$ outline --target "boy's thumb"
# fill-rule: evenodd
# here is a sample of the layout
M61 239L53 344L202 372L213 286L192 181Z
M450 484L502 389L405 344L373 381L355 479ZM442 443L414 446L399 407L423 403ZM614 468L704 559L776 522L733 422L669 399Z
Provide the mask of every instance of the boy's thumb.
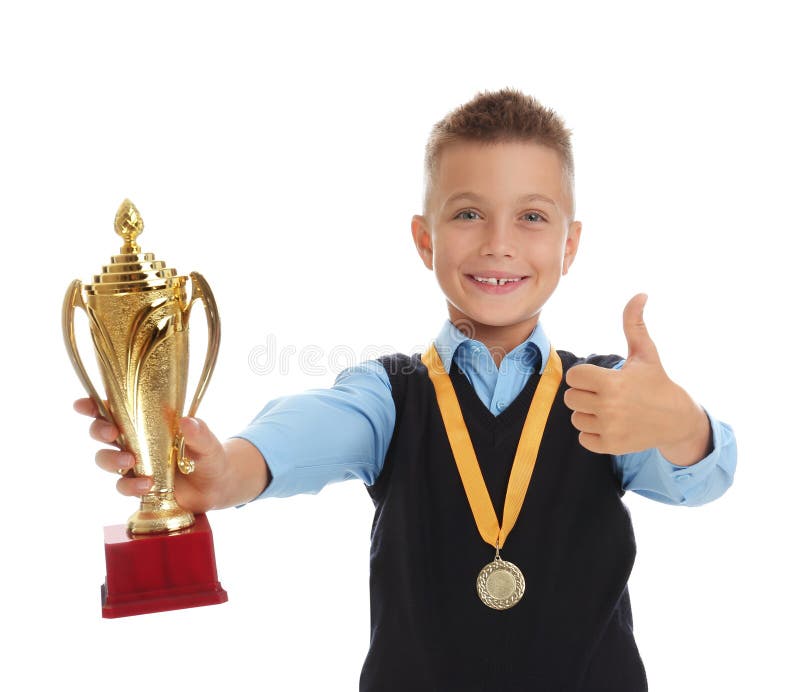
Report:
M184 417L179 420L179 427L185 439L185 443L193 458L205 457L213 455L222 449L219 441L213 434L205 423L198 418Z
M658 355L655 345L651 339L644 321L643 312L647 298L647 294L637 294L627 304L623 313L623 327L628 346L628 361L635 357L643 359L658 360Z

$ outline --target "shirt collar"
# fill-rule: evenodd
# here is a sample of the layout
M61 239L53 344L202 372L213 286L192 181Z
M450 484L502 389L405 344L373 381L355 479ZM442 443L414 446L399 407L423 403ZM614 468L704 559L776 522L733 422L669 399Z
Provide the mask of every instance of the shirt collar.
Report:
M489 350L482 342L468 337L464 334L448 319L444 324L434 342L446 372L450 372L451 366L457 351L467 350L476 355L482 354L489 358L491 362ZM542 374L551 348L549 340L540 322L526 339L507 354L505 358L513 361L520 360L527 360L538 363L538 373Z

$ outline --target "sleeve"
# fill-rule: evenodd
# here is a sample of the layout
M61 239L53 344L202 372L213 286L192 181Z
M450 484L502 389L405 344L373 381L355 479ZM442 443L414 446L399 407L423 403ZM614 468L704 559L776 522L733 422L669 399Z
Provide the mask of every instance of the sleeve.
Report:
M396 414L389 379L383 366L375 359L342 370L330 389L314 389L270 401L248 426L237 436L250 442L261 452L269 468L271 480L264 492L256 498L289 496L302 493L316 494L328 483L358 478L368 485L372 484L380 473L393 432Z
M721 496L732 484L737 462L737 449L734 433L730 426L714 418L706 411L711 426L713 447L709 455L695 464L687 467L672 464L655 448L636 453L614 456L614 464L624 490L630 490L646 497L668 504L694 506L705 504Z

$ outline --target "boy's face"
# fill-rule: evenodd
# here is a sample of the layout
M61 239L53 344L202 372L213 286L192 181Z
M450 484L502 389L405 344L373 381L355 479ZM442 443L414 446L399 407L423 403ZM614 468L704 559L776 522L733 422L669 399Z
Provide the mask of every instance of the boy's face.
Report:
M496 143L456 142L446 146L442 152L426 215L412 218L412 233L419 253L426 266L433 270L447 301L450 320L474 339L522 342L536 325L540 311L555 290L562 275L566 274L577 252L581 229L580 222L569 222L570 200L559 155L553 149L529 142L510 142ZM520 280L501 285L476 279L507 278Z

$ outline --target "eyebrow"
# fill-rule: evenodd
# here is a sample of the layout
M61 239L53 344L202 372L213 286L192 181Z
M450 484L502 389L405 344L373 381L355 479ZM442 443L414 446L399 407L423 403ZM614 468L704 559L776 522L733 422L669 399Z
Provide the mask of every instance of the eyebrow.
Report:
M471 199L480 202L486 201L480 195L467 191L463 192L459 192L452 195L445 201L445 206L461 199ZM550 198L545 195L538 193L532 193L527 195L524 195L517 200L518 203L533 201L542 201L550 204L555 207L558 205Z

